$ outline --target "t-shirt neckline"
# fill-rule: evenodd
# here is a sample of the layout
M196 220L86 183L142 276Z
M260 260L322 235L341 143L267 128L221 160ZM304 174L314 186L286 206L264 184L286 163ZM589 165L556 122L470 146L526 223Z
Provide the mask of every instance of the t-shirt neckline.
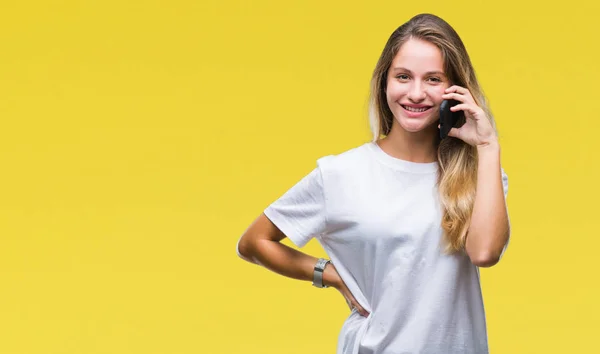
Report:
M397 158L390 155L381 149L381 147L374 141L367 143L368 146L378 160L386 165L396 169L408 172L417 173L428 173L437 172L438 168L438 162L422 163L413 162Z

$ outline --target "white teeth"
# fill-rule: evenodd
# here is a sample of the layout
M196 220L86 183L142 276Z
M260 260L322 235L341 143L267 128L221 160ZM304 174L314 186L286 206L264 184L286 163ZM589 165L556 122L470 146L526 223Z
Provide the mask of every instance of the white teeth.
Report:
M428 109L427 107L423 108L415 108L407 106L402 106L407 110L413 112L423 112L427 110Z

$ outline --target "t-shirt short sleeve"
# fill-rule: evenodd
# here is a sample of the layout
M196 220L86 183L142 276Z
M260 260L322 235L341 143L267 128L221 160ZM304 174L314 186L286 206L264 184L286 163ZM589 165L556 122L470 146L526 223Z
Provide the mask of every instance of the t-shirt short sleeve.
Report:
M502 180L504 194L505 198L507 197L508 189L508 177L503 168L501 168ZM509 237L505 245L504 246L502 251L500 255L500 259L502 258L510 242L510 234ZM510 224L510 219L509 222Z
M321 167L318 166L264 210L264 214L298 247L303 247L314 237L326 231L326 213L323 183Z
M502 181L504 193L505 198L507 197L508 187L508 177L503 168L501 168L502 177Z

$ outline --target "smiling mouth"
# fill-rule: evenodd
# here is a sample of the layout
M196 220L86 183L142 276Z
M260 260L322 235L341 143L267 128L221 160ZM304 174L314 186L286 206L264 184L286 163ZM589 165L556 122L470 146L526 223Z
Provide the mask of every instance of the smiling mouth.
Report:
M400 105L406 110L412 112L419 113L424 112L430 109L432 107L423 107L419 108L411 107L404 105Z

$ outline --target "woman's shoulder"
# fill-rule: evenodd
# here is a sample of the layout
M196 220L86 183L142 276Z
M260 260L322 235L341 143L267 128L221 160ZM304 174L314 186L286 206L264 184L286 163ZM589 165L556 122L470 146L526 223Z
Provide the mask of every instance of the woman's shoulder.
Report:
M367 142L351 148L343 150L340 152L330 154L323 156L316 161L320 167L331 168L339 168L356 167L358 162L359 164L370 159L369 152L371 142Z
M353 175L360 171L364 171L372 156L369 151L372 143L367 142L339 152L323 156L317 160L317 165L323 175L328 176Z

